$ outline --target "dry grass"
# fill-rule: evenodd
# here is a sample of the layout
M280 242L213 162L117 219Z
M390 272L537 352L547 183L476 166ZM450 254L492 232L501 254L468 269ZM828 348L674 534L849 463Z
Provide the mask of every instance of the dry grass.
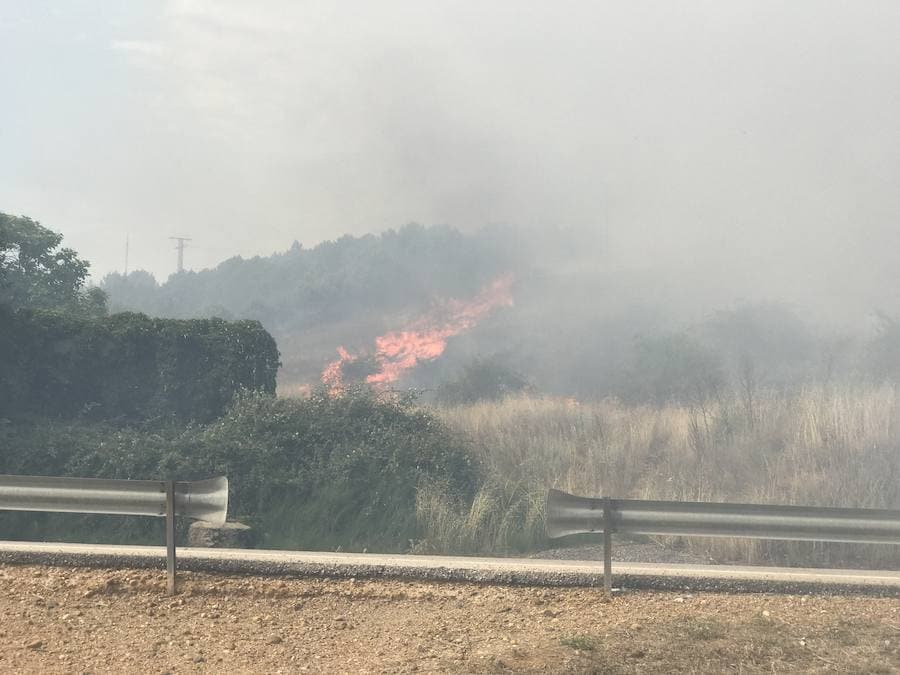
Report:
M419 516L427 534L422 550L499 552L544 546L542 508L547 487L556 487L576 494L660 499L900 508L900 434L898 430L898 397L893 387L840 389L819 387L788 396L771 394L756 397L750 408L740 397L688 406L627 406L614 401L580 404L572 400L545 398L515 398L499 402L435 409L442 419L473 442L489 479L472 504L454 504L436 487L419 492ZM855 558L871 564L900 563L898 548L759 542L743 540L703 540L689 544L718 558L750 561L833 562Z

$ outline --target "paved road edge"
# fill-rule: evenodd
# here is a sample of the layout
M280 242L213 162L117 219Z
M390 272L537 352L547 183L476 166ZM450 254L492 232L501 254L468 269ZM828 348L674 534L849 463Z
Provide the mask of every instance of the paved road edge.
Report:
M552 561L524 559L445 557L217 549L183 549L179 550L178 568L182 571L270 576L341 578L381 578L438 581L459 581L491 584L545 586L602 586L602 571L599 564L582 561ZM614 567L614 586L628 590L668 590L682 592L696 591L860 594L900 598L900 572L851 570L809 570L790 568L757 568L722 566L698 566L639 563L616 563ZM35 544L19 542L0 542L0 564L31 564L118 569L164 569L166 550L162 547L93 546L74 544Z

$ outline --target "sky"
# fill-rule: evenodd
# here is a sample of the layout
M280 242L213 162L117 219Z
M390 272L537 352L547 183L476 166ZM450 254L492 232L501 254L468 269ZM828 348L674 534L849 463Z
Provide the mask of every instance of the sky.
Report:
M894 0L670 1L330 1L155 0L51 2L0 0L0 211L33 217L58 232L93 265L94 278L124 267L127 235L130 269L146 268L163 280L175 267L174 235L191 237L184 265L199 270L235 255L265 255L288 248L295 239L307 246L348 233L375 232L413 222L473 228L492 223L571 226L603 233L597 263L656 272L663 280L729 288L734 297L750 294L873 304L898 297L900 224L900 4Z

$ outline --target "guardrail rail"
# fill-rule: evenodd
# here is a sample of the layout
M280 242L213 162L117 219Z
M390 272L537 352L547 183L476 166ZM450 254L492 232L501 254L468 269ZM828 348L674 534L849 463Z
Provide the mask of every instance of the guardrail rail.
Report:
M226 521L228 496L228 481L225 476L195 482L80 478L34 476L0 475L0 510L65 512L166 517L167 590L170 595L176 594L175 516L183 516L221 526Z
M580 497L552 488L548 493L546 507L546 526L548 537L555 538L574 534L602 533L604 542L604 588L611 593L612 574L611 563L612 533L683 536L703 536L884 544L900 544L900 510L693 502L663 501Z

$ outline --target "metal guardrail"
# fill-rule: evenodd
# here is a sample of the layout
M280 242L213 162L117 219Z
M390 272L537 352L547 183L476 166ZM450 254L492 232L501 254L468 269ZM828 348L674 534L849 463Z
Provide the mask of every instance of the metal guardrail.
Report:
M546 525L548 536L552 538L581 533L604 533L604 584L608 593L611 589L611 536L613 532L633 534L685 536L704 536L861 543L900 544L900 510L834 508L798 506L638 500L581 497L553 489L548 492L546 510Z
M166 517L166 530L168 594L173 595L176 591L175 516L183 516L217 525L224 524L227 512L228 480L224 477L192 482L78 478L0 475L0 510L67 512Z

